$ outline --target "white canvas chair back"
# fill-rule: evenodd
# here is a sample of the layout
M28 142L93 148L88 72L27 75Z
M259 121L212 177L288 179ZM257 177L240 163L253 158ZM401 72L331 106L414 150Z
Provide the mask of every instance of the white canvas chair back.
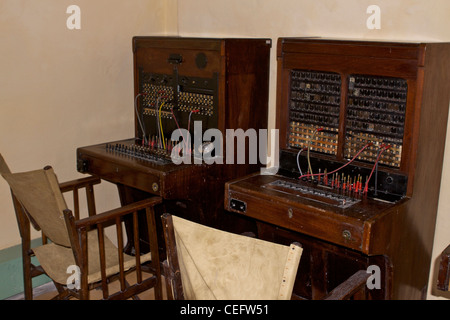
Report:
M290 299L302 251L301 247L296 245L286 246L240 235L230 233L211 228L172 216L182 283L185 299L192 300L234 300L263 299L267 300Z
M7 172L4 160L0 156L0 168L2 168L2 175L9 185L17 199L50 240L55 243L69 248L71 245L64 218L63 211L68 208L60 190L57 178L52 168L16 173Z

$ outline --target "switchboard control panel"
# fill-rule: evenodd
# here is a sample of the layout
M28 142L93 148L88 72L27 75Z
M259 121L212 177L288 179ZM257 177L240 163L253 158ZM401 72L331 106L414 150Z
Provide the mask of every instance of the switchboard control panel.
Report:
M402 159L403 141L405 130L406 105L408 90L407 80L401 78L356 74L345 74L312 70L292 69L289 75L289 93L288 114L289 118L287 147L296 152L296 159L291 159L282 149L281 154L282 168L290 167L298 173L300 179L324 183L332 188L353 192L351 194L373 192L377 195L379 191L390 194L401 195L405 193L405 186L397 188L406 179L395 172L387 175L378 173L384 168L400 169ZM357 162L369 164L373 169L359 168ZM390 178L385 181L379 181L381 176Z
M341 78L339 74L332 73L302 70L291 70L291 86L289 118L290 128L289 142L290 146L297 148L306 148L318 152L335 155L337 151L337 147L340 105L340 96Z

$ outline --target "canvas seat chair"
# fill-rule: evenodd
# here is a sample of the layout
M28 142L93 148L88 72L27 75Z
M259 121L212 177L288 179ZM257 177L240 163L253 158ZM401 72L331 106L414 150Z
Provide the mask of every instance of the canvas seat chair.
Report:
M163 263L164 267L169 299L206 300L279 300L290 299L296 274L302 251L301 247L295 243L290 246L285 246L242 235L238 235L207 227L166 213L162 218L167 252L167 260Z
M277 244L251 237L226 232L198 224L167 213L162 216L162 223L165 237L167 258L163 263L168 299L183 300L290 300L302 253L302 248L300 244L295 242L288 246ZM324 299L335 300L341 300L353 298L357 294L361 297L365 296L365 284L369 276L365 270L360 270L330 292Z
M59 293L56 299L62 299L73 296L79 299L90 299L89 290L95 287L102 287L102 299L127 299L151 288L155 288L155 298L162 299L161 280L154 214L154 206L162 202L161 198L157 197L135 203L99 214L95 213L93 186L101 182L98 178L90 177L60 184L52 168L47 166L43 169L12 174L2 156L0 154L0 172L10 186L22 241L22 250L24 273L24 291L26 299L32 299L31 278L45 273L52 279ZM122 222L126 215L132 215L134 234L134 256L124 253ZM79 220L78 189L86 188L89 216ZM43 245L34 248L30 247L30 224L43 233ZM137 221L140 214L146 215L149 239L141 239L138 234ZM73 191L75 216L68 208L62 192ZM110 225L115 226L117 237L117 247L105 234L105 228ZM109 283L115 279L119 280L120 288L117 292L110 292ZM132 271L136 272L136 283L130 286L125 275ZM140 240L150 244L150 252L144 254L140 253ZM41 266L32 265L30 258L35 255ZM149 273L148 277L143 277L143 272Z

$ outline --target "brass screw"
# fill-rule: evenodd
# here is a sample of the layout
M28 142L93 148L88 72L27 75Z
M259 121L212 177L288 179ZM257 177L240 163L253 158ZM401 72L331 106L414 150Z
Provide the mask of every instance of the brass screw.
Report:
M288 211L288 217L291 219L293 216L293 212L292 208L289 208Z
M342 233L342 237L343 235L344 239L349 240L351 239L351 232L347 230L344 230Z

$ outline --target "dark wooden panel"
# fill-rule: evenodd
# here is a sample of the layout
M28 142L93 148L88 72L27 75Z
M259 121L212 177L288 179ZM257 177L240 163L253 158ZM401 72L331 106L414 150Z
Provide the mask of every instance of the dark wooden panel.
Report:
M423 66L423 55L419 49L425 45L418 42L386 42L378 41L344 40L334 39L336 40L324 39L295 39L284 38L279 42L282 52L289 53L325 54L334 55L341 55L351 57L373 57L395 59L418 60Z

